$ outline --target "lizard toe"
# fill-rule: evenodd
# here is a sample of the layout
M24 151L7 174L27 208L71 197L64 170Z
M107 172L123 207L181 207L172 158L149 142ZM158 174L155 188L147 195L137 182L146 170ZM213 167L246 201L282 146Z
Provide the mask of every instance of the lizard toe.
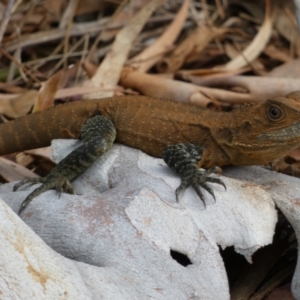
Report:
M28 205L34 198L38 196L42 193L50 189L51 189L51 185L50 187L49 184L45 183L40 186L41 187L36 188L33 192L30 193L22 203L20 209L18 213L20 215L25 209Z
M200 186L197 184L192 184L193 189L194 189L198 196L200 198L204 205L204 207L206 207L205 198L205 197L202 191Z
M35 184L42 183L44 182L44 178L43 178L37 177L39 178L26 178L22 180L21 181L14 185L13 190L13 191L17 191L20 187L27 184L31 185Z
M223 186L226 191L227 189L225 183L220 178L212 177L207 177L206 180L206 182L209 182L218 184Z
M208 185L207 185L205 181L204 183L202 182L199 184L201 188L207 191L213 198L216 203L216 200L213 189ZM200 198L202 197L199 198L204 202L204 197ZM198 188L200 187L197 184ZM195 190L195 187L194 188Z
M203 202L206 207L205 201L205 197L202 190L205 190L216 200L213 189L207 183L215 183L223 186L226 191L226 186L223 181L219 178L213 177L208 175L215 173L220 173L220 168L216 167L211 168L206 170L196 168L187 170L188 171L181 175L181 182L180 186L176 190L176 198L178 202L179 193L185 189L190 186L194 189L198 196Z
M177 203L179 200L179 194L186 189L189 185L189 184L186 180L182 180L181 184L180 185L176 190L175 192Z
M48 190L53 189L59 192L59 198L61 194L61 193L66 192L72 194L76 194L75 190L72 185L69 179L68 179L64 176L56 172L52 174L51 173L47 176L44 178L36 178L41 180L35 180L25 179L24 182L21 182L17 184L17 188L18 188L22 185L28 183L33 183L31 184L43 182L41 183L43 183L40 187L36 188L33 192L28 195L21 205L19 212L19 215L22 211L26 210L25 209L31 201L42 193Z
M72 194L76 195L77 194L74 188L73 187L73 186L69 180L67 180L64 182L63 191L66 193Z

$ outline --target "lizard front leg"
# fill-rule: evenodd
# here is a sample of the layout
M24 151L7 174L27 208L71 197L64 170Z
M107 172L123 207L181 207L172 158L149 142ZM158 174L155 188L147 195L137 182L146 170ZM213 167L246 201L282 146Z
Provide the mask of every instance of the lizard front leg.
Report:
M75 195L75 191L70 182L89 167L94 161L111 148L116 136L116 130L111 120L101 115L97 115L97 116L90 118L84 125L81 130L81 138L84 144L77 148L65 158L44 178L35 178L31 179L27 178L21 181L14 186L14 192L23 185L29 183L33 184L42 183L42 185L31 193L27 197L23 202L19 211L19 214L25 209L32 200L43 192L51 189L55 189L60 192L67 192Z
M211 194L215 200L214 192L211 187L207 184L208 182L215 183L222 185L226 189L224 182L218 178L209 176L210 174L215 173L220 173L220 167L213 167L206 170L201 169L197 168L199 163L203 157L204 151L202 147L192 144L177 144L166 147L163 152L162 156L167 165L181 177L181 182L180 186L176 190L176 198L178 202L179 193L188 187L192 186L201 200L202 200L205 206L204 196L202 190L201 192L201 187Z

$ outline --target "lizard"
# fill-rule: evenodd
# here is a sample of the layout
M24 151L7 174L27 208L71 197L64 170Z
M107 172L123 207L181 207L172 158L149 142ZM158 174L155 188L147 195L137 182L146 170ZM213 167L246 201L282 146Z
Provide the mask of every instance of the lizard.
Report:
M80 138L84 143L66 157L43 178L26 178L14 186L14 191L24 184L43 183L25 198L19 211L19 215L34 198L43 192L51 189L75 194L71 181L84 171L99 157L111 148L114 142L139 149L152 156L163 158L167 165L181 177L181 184L176 190L176 200L181 191L191 185L205 205L203 189L215 197L210 182L226 186L220 178L210 174L219 172L220 167L228 165L258 165L267 164L282 157L288 152L300 146L300 92L293 92L284 97L276 97L265 101L245 105L228 112L222 112L205 109L198 106L143 96L118 96L102 99L71 102L55 106L44 111L28 115L0 125L0 155L48 146L54 138Z

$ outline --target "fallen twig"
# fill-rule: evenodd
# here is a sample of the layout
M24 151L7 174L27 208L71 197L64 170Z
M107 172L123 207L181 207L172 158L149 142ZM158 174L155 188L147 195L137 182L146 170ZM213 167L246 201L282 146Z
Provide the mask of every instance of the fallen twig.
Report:
M1 22L0 27L0 46L3 37L12 12L15 1L16 0L8 0L7 4L6 5L5 9L3 13Z

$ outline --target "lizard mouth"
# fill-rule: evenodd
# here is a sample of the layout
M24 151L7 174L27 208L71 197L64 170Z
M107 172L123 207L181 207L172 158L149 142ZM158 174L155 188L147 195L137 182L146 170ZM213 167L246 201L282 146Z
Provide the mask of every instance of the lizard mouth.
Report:
M274 131L260 134L258 137L259 141L267 139L275 141L287 141L295 138L299 138L300 136L300 123L298 122L293 124L288 127Z

